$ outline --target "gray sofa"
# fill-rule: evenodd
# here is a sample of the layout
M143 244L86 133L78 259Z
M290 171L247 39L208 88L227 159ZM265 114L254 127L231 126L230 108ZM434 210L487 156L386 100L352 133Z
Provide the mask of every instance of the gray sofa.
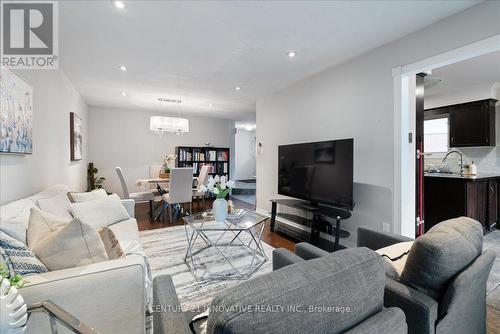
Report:
M462 217L440 223L416 240L408 254L403 272L397 280L386 276L384 307L398 307L405 312L409 333L421 334L444 333L486 333L486 282L496 255L491 251L482 252L482 240L483 234L481 224L469 218ZM402 236L364 228L358 228L358 246L377 250L394 244L414 240ZM328 253L309 244L303 243L296 245L296 254L307 260L327 255ZM293 254L281 250L275 265L283 265L292 261Z
M407 327L404 314L399 308L383 308L383 300L385 281L382 259L378 254L366 248L344 250L310 261L306 261L292 253L286 253L282 250L275 250L281 264L271 273L256 277L219 293L213 300L207 322L207 333L327 333L407 333ZM190 317L179 311L179 302L171 278L167 276L159 276L153 281L155 311L153 315L154 333L190 333L188 322ZM262 307L278 307L278 312L264 312ZM282 262L281 252L287 260ZM251 312L248 306L253 307Z

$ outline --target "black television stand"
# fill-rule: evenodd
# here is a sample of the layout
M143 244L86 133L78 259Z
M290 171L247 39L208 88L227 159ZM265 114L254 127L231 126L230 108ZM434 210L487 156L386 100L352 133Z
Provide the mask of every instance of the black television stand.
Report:
M275 231L275 225L276 217L280 215L277 212L277 205L283 205L288 207L292 207L312 213L313 218L309 219L290 214L286 215L282 214L284 218L291 220L299 224L309 226L311 230L308 241L314 245L319 245L320 239L320 231L335 236L334 250L339 250L339 240L341 237L345 238L349 236L349 233L340 229L340 224L342 220L345 220L351 217L351 212L347 210L323 205L317 205L304 201L292 199L272 199L271 224L271 231ZM324 218L330 218L335 220L335 226L334 226Z
M321 208L317 203L313 203L307 202L297 201L298 203L294 206L301 209L302 209L306 211L313 212L319 210L321 210Z

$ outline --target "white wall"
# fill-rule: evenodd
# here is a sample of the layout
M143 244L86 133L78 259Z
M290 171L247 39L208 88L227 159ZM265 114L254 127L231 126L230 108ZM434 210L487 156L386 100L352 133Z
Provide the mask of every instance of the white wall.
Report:
M88 149L87 132L88 107L66 76L61 70L19 70L15 71L33 86L34 94L33 155L0 155L0 203L4 204L14 200L28 196L54 184L61 183L69 185L72 190L85 190ZM70 112L75 112L83 119L83 160L75 162L70 162Z
M249 131L242 129L237 129L235 136L235 167L234 180L239 180L252 179L256 174L255 137L255 130Z
M393 166L394 109L392 68L412 63L491 36L500 33L500 2L486 2L430 26L422 30L303 80L284 90L257 102L257 142L263 142L263 153L257 155L257 206L259 210L270 211L270 198L277 197L277 146L281 144L354 137L354 198L356 205L351 219L342 226L351 232L350 242L355 242L356 226L367 225L381 230L384 222L390 223L390 229L394 230L392 214Z
M230 147L231 155L231 160L234 160L234 121L223 119L200 117L194 117L182 116L189 119L190 132L180 136L172 134L157 135L149 129L150 116L158 114L150 111L94 107L90 107L89 118L89 161L94 163L99 170L99 175L106 177L105 188L109 191L116 192L122 196L122 190L114 167L119 166L123 169L130 191L145 191L135 185L136 179L149 177L149 165L162 164L165 154L175 154L175 146L204 146L208 141L215 147Z

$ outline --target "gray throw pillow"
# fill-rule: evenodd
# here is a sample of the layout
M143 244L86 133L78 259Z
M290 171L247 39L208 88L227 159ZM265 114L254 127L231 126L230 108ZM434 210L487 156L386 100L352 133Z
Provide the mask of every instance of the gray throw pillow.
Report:
M401 275L401 281L428 295L438 301L440 301L446 290L449 281L464 269L482 253L483 233L482 224L470 218L464 217L460 217L442 222L434 226L424 235L416 239L408 255L405 266Z

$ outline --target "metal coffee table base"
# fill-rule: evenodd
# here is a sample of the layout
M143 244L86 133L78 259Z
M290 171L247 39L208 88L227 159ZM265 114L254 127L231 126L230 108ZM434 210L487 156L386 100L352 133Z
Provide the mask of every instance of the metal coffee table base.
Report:
M216 231L212 230L194 229L188 230L188 226L186 223L185 228L188 244L188 248L184 260L193 274L197 279L230 280L248 279L254 273L268 260L263 248L261 240L265 224L261 224L253 229L247 230L231 230L231 229ZM231 268L231 272L223 274L219 274L210 272L209 268L205 268L197 263L198 256L210 249L215 250L218 256ZM238 268L233 262L232 256L225 253L225 251L236 248L241 251L245 251L250 257L248 266ZM195 250L195 244L198 237L204 241L205 246ZM221 239L228 234L232 234L231 242L221 242ZM214 232L221 232L214 242L214 236L208 234L214 234ZM249 237L249 242L243 242L242 237L245 236Z

